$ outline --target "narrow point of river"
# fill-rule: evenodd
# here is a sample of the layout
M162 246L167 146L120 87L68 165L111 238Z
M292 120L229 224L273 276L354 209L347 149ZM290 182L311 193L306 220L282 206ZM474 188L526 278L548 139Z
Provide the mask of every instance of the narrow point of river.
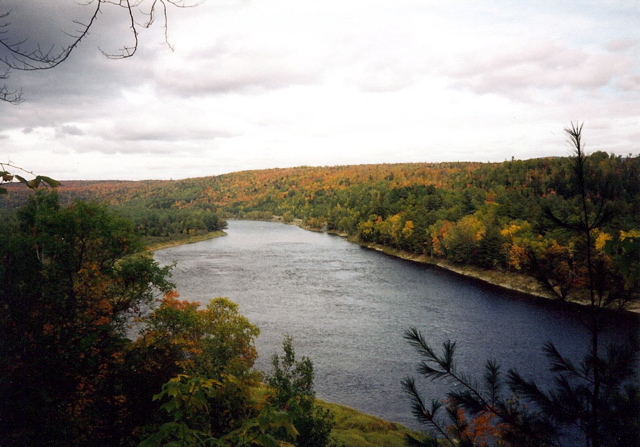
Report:
M486 359L497 358L505 373L511 367L544 385L549 380L548 365L542 353L542 344L553 341L562 353L574 359L581 358L589 337L580 322L580 310L556 307L544 300L536 300L460 277L438 268L402 260L352 244L337 236L306 231L297 227L275 223L248 221L229 221L228 236L157 251L154 258L164 265L177 261L172 277L182 299L202 302L223 295L240 305L240 312L262 330L257 342L260 357L256 366L263 371L269 371L271 355L280 353L284 334L292 335L297 356L308 356L314 362L316 391L319 398L345 405L416 429L420 428L412 418L410 404L400 385L406 376L416 376L427 399L444 398L448 388L445 383L420 380L416 372L420 358L402 337L409 327L417 327L432 345L438 347L448 339L456 341L459 369L480 379ZM638 326L632 322L627 326L620 326L609 336L619 338L630 332L637 333Z

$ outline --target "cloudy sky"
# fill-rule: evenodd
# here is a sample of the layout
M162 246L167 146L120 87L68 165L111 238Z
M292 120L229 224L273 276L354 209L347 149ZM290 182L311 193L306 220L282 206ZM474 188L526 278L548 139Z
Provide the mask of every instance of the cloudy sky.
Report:
M22 88L25 101L17 106L0 102L0 159L58 179L177 179L253 169L308 165L318 166L371 163L465 161L498 161L570 154L570 148L562 130L573 121L583 122L587 151L602 150L620 155L640 154L640 2L636 0L543 0L530 2L399 0L206 0L192 9L168 8L168 47L160 15L152 28L140 31L138 53L131 59L115 60L103 56L133 43L126 12L106 4L88 36L66 62L55 69L35 72L12 71L5 82L9 88ZM0 13L11 10L0 38L27 48L58 49L88 18L92 7L65 0L0 0Z

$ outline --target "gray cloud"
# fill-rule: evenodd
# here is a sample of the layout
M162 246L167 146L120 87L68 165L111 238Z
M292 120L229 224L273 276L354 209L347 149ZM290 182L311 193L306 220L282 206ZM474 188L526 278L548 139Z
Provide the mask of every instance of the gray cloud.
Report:
M640 74L633 75L623 75L618 78L615 84L616 88L623 91L632 92L637 94L640 89Z
M629 82L627 74L633 65L627 56L605 52L572 47L556 42L540 42L530 45L510 48L469 57L450 72L457 86L468 88L478 93L493 93L501 95L520 97L524 93L540 89L557 90L567 87L581 91L594 91L613 84L617 79L625 79Z
M154 125L130 123L119 123L112 128L110 132L100 132L96 135L106 140L132 142L169 142L173 143L178 142L206 140L212 141L221 138L229 138L240 135L229 130L195 128L190 126L179 128L160 123Z
M202 95L245 91L258 88L268 90L316 83L322 78L321 67L300 59L299 55L290 53L285 50L275 51L269 48L261 49L245 45L239 40L228 36L203 49L181 53L177 64L172 61L171 65L161 64L155 68L154 79L159 88L174 95Z
M82 129L75 125L66 124L56 128L56 138L63 138L67 136L82 136L86 134Z
M631 50L637 50L640 46L640 40L631 38L617 38L607 43L606 49L611 52L625 52Z

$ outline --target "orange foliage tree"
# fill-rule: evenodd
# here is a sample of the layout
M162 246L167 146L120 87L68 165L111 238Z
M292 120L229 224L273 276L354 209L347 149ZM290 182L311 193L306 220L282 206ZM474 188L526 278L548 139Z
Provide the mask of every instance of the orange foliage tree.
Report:
M239 313L238 305L225 298L211 299L204 308L200 308L200 303L179 300L175 292L166 295L157 309L143 319L144 329L131 348L140 357L147 357L158 366L191 377L200 377L218 381L219 385L217 393L209 398L208 405L212 408L207 425L211 435L218 437L232 429L238 428L244 420L255 415L256 409L252 403L250 389L258 383L259 374L252 369L257 356L255 342L260 330Z

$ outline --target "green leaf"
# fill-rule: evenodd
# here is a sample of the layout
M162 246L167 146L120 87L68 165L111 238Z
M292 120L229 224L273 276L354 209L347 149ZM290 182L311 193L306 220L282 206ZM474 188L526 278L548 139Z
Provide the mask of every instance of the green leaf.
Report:
M28 186L29 186L29 182L23 177L19 175L15 175L15 179L16 178L22 183Z
M267 434L262 434L256 439L256 443L264 447L280 447L280 445L278 441L272 436Z
M176 387L170 387L169 389L168 387L166 394L171 397L175 397L179 395L180 394L180 390Z
M58 181L47 176L37 176L36 178L45 183L49 186L53 188L55 188L61 185L61 182Z
M6 188L0 187L0 195L7 194L8 194L8 192Z
M29 181L27 185L32 189L36 189L40 186L41 180L37 177Z

